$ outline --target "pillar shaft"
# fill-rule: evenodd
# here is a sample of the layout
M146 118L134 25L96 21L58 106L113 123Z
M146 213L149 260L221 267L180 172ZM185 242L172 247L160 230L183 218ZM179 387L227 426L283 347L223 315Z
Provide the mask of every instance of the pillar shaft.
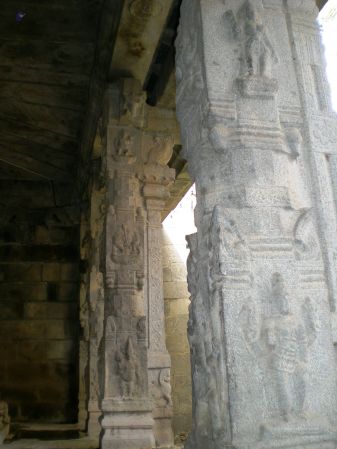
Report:
M172 144L166 136L147 130L144 97L136 82L125 80L112 86L107 93L105 114L103 119L106 151L106 192L103 269L104 277L104 318L103 349L104 367L103 430L102 449L139 449L156 447L171 448L173 444L171 425L172 407L168 382L169 378L170 361L165 344L164 319L160 249L159 245L160 211L168 192L167 187L173 180L173 172L166 166L172 150Z
M106 187L102 173L101 159L97 158L92 167L92 179L90 193L90 235L88 236L91 246L89 262L89 278L88 301L89 323L89 355L88 378L88 421L87 430L89 436L98 438L101 432L101 428L99 420L102 414L101 405L101 395L103 387L103 378L102 374L103 368L102 351L102 347L104 328L104 283L101 259L102 248L104 247L104 239L105 205Z
M193 432L186 447L193 449L222 449L226 447L267 449L296 446L333 449L336 443L336 412L335 357L330 322L336 298L335 283L334 238L336 230L334 185L331 180L336 126L327 92L318 30L315 21L318 12L314 0L227 0L183 0L177 44L177 110L184 150L197 191L196 222L198 233L188 238L190 253L188 264L191 301L188 333L191 347L193 394ZM321 125L326 119L329 124L329 131Z
M146 234L147 250L147 313L149 333L149 350L148 355L150 392L153 400L153 415L155 419L155 432L157 445L163 449L173 447L173 435L171 423L173 412L170 377L171 360L166 348L163 285L163 277L161 243L161 216L168 194L168 186L174 179L173 171L164 165L169 159L171 152L167 147L172 148L172 140L163 138L157 142L158 148L156 152L159 160L159 154L169 153L160 163L156 162L148 163L144 166L143 185L143 193L147 215L147 230Z

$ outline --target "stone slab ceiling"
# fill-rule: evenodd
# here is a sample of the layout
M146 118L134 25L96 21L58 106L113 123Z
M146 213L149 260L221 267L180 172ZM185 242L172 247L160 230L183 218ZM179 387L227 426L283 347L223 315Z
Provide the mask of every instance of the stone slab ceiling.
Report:
M35 180L43 179L56 180L67 180L75 171L80 135L88 99L88 90L94 59L97 29L102 0L11 0L2 2L0 12L0 179L12 179Z

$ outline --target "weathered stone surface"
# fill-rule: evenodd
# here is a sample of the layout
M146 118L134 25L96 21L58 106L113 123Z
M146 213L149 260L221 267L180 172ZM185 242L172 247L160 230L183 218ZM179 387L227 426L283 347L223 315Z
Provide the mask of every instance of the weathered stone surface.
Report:
M10 419L8 411L8 406L5 402L0 400L0 445L2 445L7 436L8 436L9 432Z
M11 350L2 350L1 389L3 397L10 405L12 419L16 421L39 420L63 421L69 419L73 420L76 412L77 385L74 361L77 355L78 321L78 264L73 260L74 248L74 224L68 227L68 221L62 219L61 213L56 217L46 208L42 197L41 209L34 209L38 203L34 198L33 206L29 211L16 208L5 208L0 225L1 238L0 243L1 262L0 267L1 278L0 285L1 300L0 305L0 330L2 345ZM55 231L60 228L69 236L67 245L54 239ZM53 233L49 233L47 222L53 215ZM44 241L37 239L37 230L42 228L44 233ZM23 199L20 186L16 192L17 198ZM37 197L38 188L35 184Z
M184 0L177 44L177 109L184 150L197 191L196 223L198 232L188 238L190 250L188 279L191 301L188 333L192 356L193 430L186 447L195 449L308 447L333 449L336 444L336 368L330 317L335 308L336 295L335 238L336 229L335 198L328 157L324 153L331 153L337 126L331 110L321 56L320 40L315 21L317 12L314 0L294 1L268 0L219 1ZM326 128L321 125L327 120L330 125Z
M90 435L98 435L101 431L99 420L101 413L103 432L102 447L107 448L127 449L156 446L164 448L173 447L173 436L171 427L172 407L170 388L170 360L165 346L164 313L161 254L161 212L168 194L167 186L173 181L174 172L165 165L170 157L173 143L167 132L154 132L148 125L143 92L135 81L126 79L112 86L107 90L100 132L96 140L96 154L101 156L101 161L93 171L88 193L90 200L90 211L86 219L88 232L82 231L82 251L88 262L82 284L81 303L83 336L84 342L88 342L88 357L81 369L87 366L88 379L80 379L80 384L88 384L88 430ZM82 228L86 220L82 219Z
M177 247L181 242L181 228L171 229L170 238L165 228L162 233L162 238L165 248L163 255L164 288L165 306L165 317L166 345L171 357L171 376L173 411L173 429L175 437L179 439L181 434L187 435L191 430L192 411L191 394L191 376L190 353L186 329L187 329L188 315L189 295L187 290L186 267L177 251ZM179 259L179 263L174 261ZM174 295L170 294L174 291Z

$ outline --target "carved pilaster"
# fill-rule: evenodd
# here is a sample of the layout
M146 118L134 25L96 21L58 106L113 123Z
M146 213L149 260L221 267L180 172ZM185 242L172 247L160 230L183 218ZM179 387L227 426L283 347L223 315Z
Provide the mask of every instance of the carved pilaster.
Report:
M103 386L103 356L102 352L104 319L104 289L103 274L101 270L101 262L103 242L105 215L105 203L106 189L102 174L102 163L100 158L93 163L92 178L90 221L91 254L89 270L89 332L90 336L89 341L89 385L88 412L89 416L88 421L88 435L92 437L99 437L101 430L101 426L99 421L102 414L101 406L101 402Z
M86 271L81 274L80 280L79 303L79 314L81 330L79 345L79 385L78 408L78 422L81 430L86 430L88 415L87 405L88 397L88 375L89 353L89 320L88 297L89 281L88 272ZM80 252L81 262L84 266L88 262L90 247L89 213L87 200L84 198L84 206L81 216L80 239Z
M327 166L328 157L320 157L320 139L314 140L313 135L332 136L337 128L329 107L321 65L318 35L314 21L315 1L239 0L183 0L177 44L177 110L184 150L197 190L196 222L198 233L189 238L189 285L191 300L188 332L191 349L193 392L193 431L187 445L188 449L218 449L226 447L263 449L299 446L332 449L336 443L336 409L335 359L330 324L330 313L335 296L334 289L332 251L336 217ZM331 118L332 131L326 129L314 117Z
M106 172L107 180L104 269L104 296L105 302L103 348L104 354L104 397L102 403L103 417L102 426L104 430L101 448L108 449L128 449L151 448L155 446L153 431L152 404L149 397L148 380L147 328L144 306L144 268L145 228L140 191L140 182L136 175L139 171L140 155L142 136L139 126L143 123L142 107L144 103L141 94L135 95L132 85L126 82L122 91L121 86L116 85L108 89L106 103Z
M169 195L168 187L174 181L175 172L166 166L172 154L173 142L171 136L144 134L144 141L145 150L143 156L144 165L138 175L142 183L142 193L145 200L146 214L146 268L147 281L146 286L147 293L146 301L148 328L148 352L149 384L150 392L153 402L153 415L155 423L154 431L157 447L164 448L173 448L173 435L171 421L173 413L171 396L170 373L171 361L165 344L165 326L162 267L161 242L161 215L164 208L165 202Z

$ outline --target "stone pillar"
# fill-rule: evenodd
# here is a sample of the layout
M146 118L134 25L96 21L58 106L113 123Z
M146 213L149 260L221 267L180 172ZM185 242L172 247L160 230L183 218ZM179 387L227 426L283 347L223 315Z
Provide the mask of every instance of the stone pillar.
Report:
M105 303L103 347L104 355L104 397L102 403L103 417L102 424L103 430L102 449L130 449L151 448L155 446L153 431L152 404L149 394L148 381L147 329L144 305L144 251L145 227L140 190L140 182L136 176L139 166L139 151L141 147L142 134L138 125L142 119L143 96L135 97L116 84L108 90L104 123L106 123L106 177L107 181L104 264L104 299Z
M89 298L88 302L89 316L89 364L88 375L89 379L88 394L88 425L87 427L88 435L95 438L99 437L101 430L101 426L99 420L102 414L100 400L102 396L103 382L103 366L102 353L104 318L104 291L103 276L101 262L103 244L105 213L105 204L106 190L103 176L102 175L101 158L98 158L93 164L90 197L90 240L91 246L89 270L89 290L88 294Z
M88 298L89 279L88 272L86 271L80 274L79 307L80 333L79 346L79 378L78 411L78 420L79 428L83 431L85 431L87 426L88 412L87 406L88 400L88 374L89 352L89 321ZM81 264L85 265L89 258L90 246L90 242L88 238L89 230L89 217L88 203L84 197L81 214L80 233L80 254Z
M188 333L191 349L193 404L193 429L187 449L223 449L227 447L259 449L304 447L334 449L337 441L336 364L331 329L331 313L335 308L335 255L336 213L330 163L334 159L337 128L326 89L319 34L315 21L317 13L314 0L183 0L177 44L176 74L177 78L177 110L184 150L197 191L196 224L198 233L189 237L188 281L191 299Z
M165 166L172 154L173 141L166 133L150 131L147 126L144 96L136 82L131 80L124 80L109 89L104 120L106 132L106 208L104 272L105 324L103 349L105 362L104 399L102 405L104 416L102 424L104 429L103 448L125 449L158 447L169 448L173 446L173 436L171 427L172 407L170 392L170 360L165 344L164 306L160 244L161 212L168 194L168 185L174 180L174 171Z
M174 181L174 171L166 166L172 154L173 142L172 137L161 134L144 133L144 146L146 150L143 158L144 164L140 178L142 182L142 193L144 198L147 215L146 238L146 282L147 291L146 300L148 331L148 357L150 394L153 400L153 415L155 423L154 430L157 448L173 448L174 439L171 425L173 410L172 406L170 376L171 360L166 348L165 335L162 258L161 251L161 234L162 230L161 221L161 215L165 205L165 201L169 196L168 186Z

